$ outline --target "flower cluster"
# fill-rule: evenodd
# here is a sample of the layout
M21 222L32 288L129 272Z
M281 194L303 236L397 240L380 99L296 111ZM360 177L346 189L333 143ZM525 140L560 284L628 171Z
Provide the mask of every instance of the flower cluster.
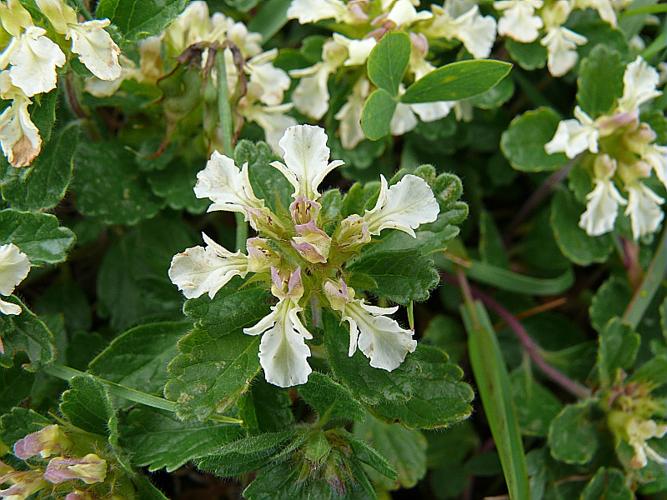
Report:
M73 453L75 445L59 425L48 425L40 430L29 434L15 443L13 451L15 456L28 464L30 468L26 470L18 470L0 461L0 485L8 485L0 491L0 498L15 499L25 499L40 491L55 493L56 487L66 500L82 500L99 498L98 494L88 491L90 485L104 482L108 472L108 462L94 453L88 453L83 456Z
M311 67L290 71L291 76L301 79L291 97L296 109L308 117L318 120L322 118L329 108L328 80L330 76L342 70L349 70L355 80L352 92L335 116L340 122L340 139L344 148L352 149L365 138L360 123L362 106L371 89L365 71L357 72L365 64L373 47L388 31L407 31L412 42L408 73L416 82L437 68L427 60L430 43L447 40L461 42L475 58L488 58L496 36L496 23L493 17L480 15L478 6L466 1L447 0L443 7L432 6L432 11L417 11L419 0L355 0L345 3L341 0L293 0L287 15L303 24L331 19L349 25L355 36L351 38L337 32L323 44L322 60ZM462 119L470 118L471 107L463 102L438 101L429 103L415 104L398 103L390 125L393 136L405 134L417 126L418 118L425 122L435 121L448 115L452 110Z
M293 106L289 103L283 103L284 94L291 82L287 73L272 64L278 53L277 48L263 52L261 46L261 34L250 32L243 23L237 22L221 13L209 14L208 5L203 1L192 1L186 8L169 26L162 34L143 39L139 45L140 62L138 67L131 60L124 60L124 72L114 81L104 86L94 80L89 81L86 88L88 92L98 97L110 96L118 90L124 80L131 79L154 86L161 80L171 76L177 63L185 60L188 49L193 49L201 57L199 69L211 73L210 83L215 82L217 75L214 65L216 52L224 50L226 74L230 97L235 103L234 110L239 118L256 123L264 130L267 142L277 151L277 142L288 127L296 124L296 120L286 114ZM192 90L193 98L200 99L202 92L201 85L198 81ZM210 149L220 149L219 145L213 136Z
M567 21L573 10L590 8L596 10L601 18L612 26L616 27L617 21L616 10L624 6L625 2L616 2L612 0L559 0L555 1L531 0L501 0L493 2L494 8L502 14L498 22L498 34L522 43L531 43L540 40L540 44L546 48L548 54L547 65L550 73L554 76L563 76L574 67L578 59L577 47L587 43L587 38L565 27Z
M639 107L662 93L656 90L659 79L657 71L639 57L627 66L623 78L624 90L613 111L594 120L579 108L575 108L575 118L560 122L554 137L545 147L547 153L563 152L572 159L583 153L587 153L587 160L591 163L594 187L587 197L587 207L578 224L591 236L599 236L613 230L619 207L626 206L625 213L630 218L633 236L637 239L656 232L664 216L661 206L664 200L642 182L654 173L661 182L667 186L667 146L655 144L656 134L648 124L640 122ZM627 200L623 197L617 187L619 183L627 193Z
M363 214L351 214L328 233L323 228L319 187L326 175L341 165L341 161L329 161L326 132L318 127L302 125L288 128L279 143L283 153L283 162L273 162L272 166L279 170L294 188L288 215L281 216L272 212L254 192L249 179L248 164L237 167L232 159L215 152L199 175L195 191L197 197L211 199L210 211L229 211L241 213L259 235L247 240L247 253L231 252L204 235L206 245L190 248L174 256L169 272L170 277L187 298L195 298L207 293L211 298L235 276L245 277L250 273L256 273L271 282L271 293L278 300L269 314L255 325L243 330L248 335L262 335L259 356L267 381L282 388L305 383L311 370L307 360L311 353L306 341L314 338L303 315L306 304L322 304L337 312L350 326L349 356L358 349L370 359L371 366L391 371L399 366L416 345L412 330L404 329L390 316L398 309L371 306L346 283L345 262L384 230L395 229L416 237L414 230L422 224L434 222L439 214L439 205L429 185L421 178L408 174L391 187L382 176L380 191L374 207Z
M29 108L36 96L52 91L56 87L58 68L64 67L68 59L62 47L76 55L82 64L97 78L104 81L117 79L121 73L119 61L120 50L105 29L110 23L109 19L79 22L76 12L62 0L36 0L36 4L49 22L55 37L49 38L46 28L34 24L32 16L21 4L20 0L8 0L0 5L0 20L5 32L11 36L0 57L0 98L13 101L0 115L0 145L9 162L15 167L27 167L40 152L42 142L39 131L30 116Z

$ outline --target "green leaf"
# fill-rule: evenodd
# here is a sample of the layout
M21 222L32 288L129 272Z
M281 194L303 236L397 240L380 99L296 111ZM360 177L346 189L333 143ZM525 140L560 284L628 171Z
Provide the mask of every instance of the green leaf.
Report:
M621 369L627 370L633 366L636 357L640 346L641 338L639 334L633 331L632 327L622 322L620 318L616 317L609 321L604 329L599 336L598 340L599 344L597 359L597 368L600 381L603 386L608 387L614 380L617 370Z
M479 247L480 255L483 261L496 267L505 268L509 268L509 262L501 235L492 217L487 210L480 212L480 234Z
M580 496L581 500L631 500L635 498L633 492L626 484L626 478L624 473L618 469L601 467L587 484Z
M70 379L70 389L63 393L60 408L61 412L67 417L72 424L88 432L104 436L110 434L109 421L115 414L107 391L102 384L90 376L78 376Z
M289 427L294 423L294 417L291 409L292 403L288 391L271 384L260 378L256 378L251 386L250 390L243 395L238 402L239 416L243 421L243 427L248 430L249 434L259 434L263 432L276 432Z
M14 365L0 370L0 415L10 411L12 407L19 405L22 401L30 396L31 389L35 380L35 375L21 368L20 366Z
M587 58L582 61L579 72L577 99L578 105L588 114L594 118L609 112L615 104L617 98L621 97L623 93L623 76L626 66L622 63L620 54L604 45L598 45L590 53Z
M77 209L84 215L98 218L107 224L135 224L139 221L155 216L161 207L162 201L153 194L145 178L140 172L134 155L117 142L102 142L98 143L82 142L77 150L74 161L75 167L75 178L72 186L76 194Z
M521 43L509 38L505 38L505 47L509 53L513 61L516 61L523 69L532 70L545 67L547 59L547 49L537 40L531 43Z
M411 85L400 99L405 103L420 103L442 101L452 101L470 98L483 93L492 88L508 75L512 67L510 63L492 60L468 60L449 64L433 71Z
M141 322L181 319L182 296L177 289L170 281L167 273L172 257L194 243L190 230L178 217L173 216L160 216L140 224L115 241L104 256L98 273L97 288L101 317L110 316L112 328L120 332Z
M260 338L243 334L243 328L254 325L268 313L267 291L258 287L240 287L240 280L234 280L223 288L212 301L206 297L188 301L185 306L185 313L195 321L195 329L178 342L179 353L169 365L170 378L165 390L166 397L178 402L178 416L184 419L196 418L202 420L214 414L223 412L248 390L253 378L260 372L258 352Z
M78 124L72 123L59 131L46 146L33 165L27 169L13 169L14 175L6 182L2 184L2 197L16 209L27 210L49 209L57 205L64 196L71 179L73 170L73 154L78 143L79 129Z
M391 468L382 475L370 469L366 469L374 483L387 490L395 490L401 488L412 488L425 476L427 463L426 457L427 441L419 431L408 429L399 424L388 424L369 415L363 422L355 424L354 435L369 445L388 461ZM395 471L393 477L389 473L392 469Z
M461 308L464 322L468 335L469 355L473 371L484 409L499 456L510 497L519 500L530 499L527 468L517 415L511 396L510 381L497 338L484 307L478 301Z
M0 354L0 366L7 367L13 366L13 360L16 354L21 351L27 354L31 364L24 367L34 371L41 365L52 363L55 359L56 353L55 338L45 323L29 310L18 298L12 296L2 299L20 306L22 310L21 314L14 316L0 315L0 324L1 340L4 345L4 352Z
M395 480L398 476L396 471L385 457L365 442L365 441L358 439L350 439L349 443L353 451L355 458L369 467L368 471L372 473L372 471L379 473L379 478ZM418 431L411 431L404 428L399 425L393 424L402 431L417 434L423 438Z
M554 137L560 118L558 114L550 108L542 107L535 110L529 111L513 119L508 129L502 134L501 143L501 148L505 156L514 168L521 171L529 172L550 171L555 170L567 163L567 157L561 153L550 155L546 153L544 146Z
M211 422L203 423L181 421L171 412L145 407L134 408L122 421L120 441L121 446L131 455L133 464L140 467L147 466L150 472L164 468L168 472L172 472L191 460L211 454L224 445L239 438L242 432L240 426Z
M590 237L578 224L579 219L585 208L575 200L573 195L566 189L558 189L555 193L551 206L551 224L557 244L563 254L574 263L583 266L598 262L605 262L613 248L610 234L597 237Z
M546 388L534 380L532 374L525 369L519 369L510 374L510 379L512 390L512 397L514 402L518 420L522 433L528 436L546 437L551 422L563 408L560 401Z
M107 380L148 393L161 393L168 377L166 365L177 353L176 343L191 327L191 322L163 322L142 325L129 330L114 339L90 364L89 369L91 373Z
M515 90L514 80L511 78L504 78L500 83L485 92L467 100L468 103L477 108L488 110L497 109L511 99Z
M49 419L30 409L24 408L13 408L9 413L5 414L0 417L0 443L11 445L28 434L35 432L52 423Z
M385 90L389 95L394 97L398 95L399 86L402 81L409 62L411 50L411 44L409 36L406 33L400 32L386 34L375 47L371 50L367 63L367 69L368 75L372 83L380 89Z
M378 140L390 134L391 130L390 126L397 104L393 97L385 89L375 89L371 94L364 104L362 111L361 122L361 126L365 136L371 140Z
M462 371L459 367L448 362L448 357L444 352L436 348L419 345L414 353L409 353L400 367L391 372L371 367L367 358L358 350L353 357L348 357L348 331L332 313L327 312L324 316L325 343L329 356L330 363L337 378L347 386L357 398L362 402L377 416L391 422L397 421L410 428L437 428L446 427L469 416L471 411L470 402L474 396L469 385L461 381Z
M134 41L160 33L174 19L181 13L187 4L187 0L99 0L95 14L97 18L109 18L113 24L117 26L128 42Z
M299 386L299 394L312 408L316 410L321 418L325 416L330 419L338 419L358 421L364 420L366 413L364 409L353 397L349 390L345 387L339 384L325 374L317 372L310 373L307 384Z
M233 476L262 468L276 454L285 449L289 442L293 440L297 432L293 430L280 431L282 432L267 433L256 436L242 438L221 447L215 455L208 456L197 461L197 466L204 471L210 472L222 477Z
M75 239L74 234L69 229L59 226L57 218L51 214L24 212L11 209L0 210L0 244L13 243L19 247L28 257L32 265L52 264L63 262L66 258L66 253L73 244Z
M552 422L549 430L548 441L552 457L560 461L570 464L586 464L591 460L598 446L598 439L594 424L591 419L592 404L590 400L566 406Z
M659 387L667 383L667 355L657 355L639 367L628 380L630 382L646 382L654 388Z
M174 210L180 210L184 209L193 214L200 214L204 212L210 203L209 199L197 199L193 189L196 183L196 175L202 169L202 165L195 162L184 162L180 161L171 163L164 169L148 173L148 181L154 194L164 199L167 205Z
M612 275L599 287L592 299L589 311L589 316L593 327L598 333L602 334L605 330L609 321L620 313L625 310L632 297L632 292L626 280L618 276Z
M261 34L264 42L271 38L282 28L287 21L287 10L291 4L291 0L266 0L262 2L262 7L257 13L253 15L248 24L249 31Z

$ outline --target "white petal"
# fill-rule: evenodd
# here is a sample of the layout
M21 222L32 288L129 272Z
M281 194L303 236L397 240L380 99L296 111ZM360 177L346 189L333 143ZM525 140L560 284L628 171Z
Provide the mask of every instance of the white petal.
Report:
M219 210L246 213L248 208L263 208L262 200L257 199L248 178L246 166L240 171L231 158L214 151L204 169L197 174L197 181L194 191L197 198L209 198L214 202L209 211Z
M288 128L297 124L296 118L283 114L291 109L291 105L270 107L252 106L251 109L240 110L245 117L250 121L256 122L264 131L266 141L276 153L280 153L279 142Z
M245 277L248 271L247 257L240 252L231 252L204 235L207 244L206 248L199 246L190 248L174 256L168 273L171 280L183 293L186 298L196 298L207 292L211 298L235 276Z
M371 37L358 40L349 39L337 33L333 33L333 40L347 48L348 56L344 63L344 66L353 66L365 64L371 51L377 43L375 39Z
M387 184L386 179L381 175L381 192L376 205L371 211L367 211L363 217L368 226L369 233L376 235L385 229L396 229L416 237L414 230L422 224L433 222L437 219L439 211L439 205L429 185L422 178L409 174L403 177L398 183L386 189ZM386 199L383 201L383 192L386 190Z
M5 109L0 116L0 144L7 159L14 167L23 167L27 166L36 158L40 151L42 141L37 128L32 121L28 109L31 102L26 98L17 97L8 108Z
M37 5L41 11L49 20L56 32L62 34L66 33L70 24L77 24L77 16L75 11L62 0L36 0Z
M314 23L326 19L333 19L340 21L344 18L347 12L347 8L343 2L339 0L293 0L287 12L288 19L297 19L300 24Z
M507 36L523 43L530 43L537 39L539 33L539 29L543 27L543 22L540 17L535 15L535 3L524 0L515 0L511 1L502 1L494 3L494 7L500 10L504 10L503 14L498 23L498 32L500 35Z
M599 236L613 230L618 211L619 205L628 203L622 197L611 180L596 180L595 187L587 196L587 206L586 211L582 214L579 222L579 226L586 231L589 236Z
M548 54L548 66L550 73L554 76L561 76L565 74L574 67L578 59L577 46L585 44L588 39L563 27L550 29L547 35L542 39L541 44L547 48Z
M289 299L283 299L276 305L272 307L272 312L252 328L244 329L245 333L253 335L263 333L259 353L260 363L265 373L265 379L270 383L283 388L306 383L309 375L312 371L307 361L311 351L305 343L305 338L312 338L299 319L297 313L301 311L300 307Z
M595 126L583 124L578 120L574 119L569 119L560 122L553 138L549 143L545 144L545 151L549 154L553 154L559 152L564 152L568 158L572 159L581 153L587 150L593 153L598 153L598 143L599 133Z
M16 286L22 282L28 275L30 268L30 263L27 255L20 250L14 243L0 245L0 295L8 296L12 294Z
M110 20L94 20L71 26L67 37L72 40L72 52L78 54L81 61L90 71L93 75L103 80L115 80L121 76L121 67L119 61L120 50L104 28L110 24Z
M250 73L250 85L256 85L260 90L258 96L263 103L270 106L280 104L283 99L284 92L289 88L291 81L286 72L281 69L274 67L271 61L277 55L277 51L275 50L256 56L248 62L247 67ZM268 54L269 60L259 59Z
M418 123L418 121L412 109L411 105L409 105L399 102L396 107L394 114L390 123L390 128L392 135L399 136L404 134L415 128Z
M659 180L667 187L667 146L662 146L654 145L649 147L647 151L642 155L642 159L650 165L655 172Z
M428 103L412 104L410 105L411 109L417 114L422 121L427 122L435 121L445 117L449 114L455 103L454 101L437 101Z
M7 315L16 315L20 314L22 310L21 307L15 304L1 300L0 301L0 313ZM0 337L0 353L3 353L2 341Z
M339 122L339 131L342 146L346 149L352 149L366 138L361 127L360 122L363 105L369 92L369 81L362 77L355 85L353 91L348 97L347 101L340 109L335 116Z
M416 22L433 18L433 13L425 11L417 12L413 4L410 0L397 0L390 11L387 16L387 20L393 22L398 27L410 25Z
M624 87L623 95L618 104L619 110L629 112L636 111L640 105L662 94L656 90L659 80L659 73L654 68L650 66L639 55L634 61L627 66L623 77Z
M662 221L664 216L661 206L664 200L647 187L641 181L626 187L628 191L628 203L625 214L630 216L633 236L636 240L646 235L654 233Z
M445 9L435 6L431 6L436 16L432 24L426 31L429 35L451 39L455 38L461 41L467 50L476 58L488 58L496 38L496 20L491 16L480 16L479 7L468 3L461 3L460 7L452 2L448 2Z
M292 100L297 110L306 115L317 120L321 119L328 109L329 103L328 81L330 70L326 65L319 63L315 66L315 73L311 76L307 76L302 78L292 94ZM292 76L299 76L299 72L291 71Z
M272 162L272 166L280 170L295 188L293 197L304 196L308 199L313 201L319 198L318 187L328 173L344 163L340 160L329 162L330 151L327 145L327 135L321 127L306 125L298 125L288 128L279 143L283 152L284 164L279 162Z
M8 59L12 66L9 71L12 84L22 90L26 96L31 97L36 94L49 92L56 87L57 76L56 67L61 67L65 64L66 58L60 47L45 36L46 31L38 27L29 27L19 39L16 48Z

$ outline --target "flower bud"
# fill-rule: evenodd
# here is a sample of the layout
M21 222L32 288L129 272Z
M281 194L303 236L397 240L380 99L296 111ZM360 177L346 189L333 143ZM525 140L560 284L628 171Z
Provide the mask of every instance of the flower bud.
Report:
M298 236L292 237L292 245L294 249L298 251L301 256L309 262L314 263L326 263L329 253L331 243L331 239L324 231L317 227L313 221L309 223L295 226Z
M47 486L47 483L44 481L40 472L31 470L29 471L13 471L0 477L0 484L12 484L8 488L0 489L0 498L13 499L19 500L27 498Z
M321 209L321 206L318 202L310 200L300 194L290 206L290 214L295 225L302 225L307 224L312 221L315 222Z
M94 498L90 493L83 491L78 490L74 490L66 495L64 500L94 500Z
M599 132L600 136L604 137L612 134L617 130L638 121L638 117L636 112L623 112L610 116L605 116L598 118L595 122Z
M287 276L276 268L272 266L271 273L273 285L271 290L273 295L279 299L290 298L297 301L304 293L304 289L301 278L301 269L299 266Z
M371 239L367 224L361 216L354 214L341 221L339 228L334 236L335 243L340 250L344 251L352 251L365 244L369 243Z
M32 433L17 441L14 445L14 455L23 460L25 460L39 454L42 458L46 458L52 455L62 453L72 444L59 426L54 424L45 427L39 431Z
M107 462L95 454L89 454L80 459L76 459L61 457L57 457L50 460L44 474L44 479L54 484L59 484L69 480L79 479L87 484L92 484L105 481L107 471Z
M348 302L354 299L355 293L353 289L349 288L342 278L336 282L331 280L326 282L323 288L326 296L332 308L337 311L343 311Z
M641 123L640 125L632 130L625 133L623 137L623 141L627 149L638 154L642 154L648 144L654 142L656 138L656 134L649 125L645 123Z
M605 179L609 179L614 175L616 168L616 161L607 154L601 154L596 157L593 167L595 178L600 180Z
M247 239L246 243L248 258L247 265L250 272L256 273L265 271L278 264L280 260L280 258L269 245L266 239L258 237Z

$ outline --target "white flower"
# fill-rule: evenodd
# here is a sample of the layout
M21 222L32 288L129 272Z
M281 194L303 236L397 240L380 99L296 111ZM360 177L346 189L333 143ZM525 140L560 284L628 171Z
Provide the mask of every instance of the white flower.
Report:
M5 296L11 296L15 289L27 276L30 269L30 263L28 257L13 243L0 245L0 295ZM19 315L22 309L18 305L0 300L0 313L8 315ZM2 345L0 341L0 352L2 349Z
M250 77L249 85L256 86L255 94L261 102L269 106L279 105L283 99L284 93L289 87L291 82L289 76L283 70L273 66L272 61L277 57L278 53L277 48L258 55L250 59L245 66L245 70L249 73Z
M642 159L651 166L651 167L660 181L667 187L667 146L655 145L649 145L642 154Z
M396 0L391 9L387 15L386 20L391 21L396 27L407 26L420 21L431 19L434 15L430 12L425 11L417 12L413 4L410 0Z
M198 246L189 248L173 257L168 273L170 279L183 293L186 298L196 298L207 292L211 299L235 276L245 277L248 272L248 257L239 251L231 252L211 239L206 234L201 233L207 247Z
M397 136L403 135L416 127L418 123L418 121L412 109L412 105L410 105L399 102L397 105L391 120L390 125L391 134Z
M21 3L21 0L8 0L5 2L0 2L0 20L4 29L11 35L16 38L18 38L23 30L33 25L32 18L29 12L25 9Z
M626 201L618 191L612 179L616 169L616 161L607 155L601 155L596 158L594 168L595 175L594 188L587 196L587 209L581 216L579 226L591 236L599 236L613 230L618 211L619 205L627 205Z
M416 238L414 230L422 224L434 222L439 214L439 205L429 185L423 179L411 174L407 174L397 183L388 188L387 182L384 176L380 175L381 185L376 204L372 210L365 212L363 219L367 226L370 234L377 235L384 229L398 229Z
M369 56L371 51L377 43L376 39L371 37L358 40L347 38L337 33L333 33L333 40L347 49L348 55L344 63L344 66L353 66L365 64Z
M430 122L438 120L447 116L450 112L458 103L455 101L434 101L436 102L427 103L411 104L410 107L419 117L424 122Z
M624 213L630 217L633 236L636 240L646 235L654 233L657 229L665 216L660 206L664 203L664 199L659 196L641 182L636 181L625 186L628 193L628 204Z
M195 43L208 40L208 37L214 35L209 14L208 6L205 1L191 1L183 11L169 26L164 33L165 40L175 54L179 54L186 48ZM217 20L224 23L219 23L215 31L215 35L220 35L220 30L224 34L228 27L227 19L223 16Z
M240 50L244 57L253 56L261 52L262 34L251 32L247 29L246 25L240 22L235 22L231 19L227 18L231 25L227 30L226 34L223 34L222 39L226 38L233 42ZM217 19L224 16L219 13L215 13L212 17L212 23L215 25Z
M12 40L0 57L0 70L10 65L9 74L13 85L21 89L26 96L31 97L37 94L49 92L56 87L57 77L56 67L62 67L66 61L65 55L58 45L45 36L46 31L40 27L30 26L19 37Z
M312 23L327 19L334 19L339 22L346 20L348 11L346 5L340 0L293 0L288 9L287 14L288 19L297 19L300 24L305 24Z
M663 438L667 432L667 425L659 425L653 420L641 420L637 418L631 418L626 425L625 429L628 437L628 442L635 452L631 462L632 467L637 468L642 468L646 466L648 462L648 458L660 464L667 464L667 459L658 454L655 450L648 445L647 441L654 438Z
M662 94L656 90L659 80L659 76L658 72L639 56L634 61L627 66L623 77L624 87L624 92L618 103L618 110L622 112L635 112L644 103Z
M575 119L569 119L560 122L554 136L551 141L545 144L545 151L549 154L564 152L568 158L573 159L579 154L587 150L593 153L598 153L598 146L599 132L593 120L582 110L577 106L574 111Z
M542 0L503 0L494 2L494 9L504 12L498 23L498 31L501 35L510 37L517 41L524 43L529 43L534 41L538 38L539 30L543 26L543 22L541 18L535 14L535 10L541 7L543 3Z
M136 67L134 62L125 56L121 55L119 59L122 71L120 76L114 80L102 80L95 76L88 77L85 82L85 91L96 97L102 98L114 95L119 89L125 80L134 79L140 82L143 78L142 72Z
M271 307L271 312L252 327L244 329L244 333L250 335L263 335L261 340L259 353L260 363L264 371L266 381L280 387L289 387L306 383L312 370L309 365L307 359L310 355L310 350L304 341L313 337L300 320L298 315L303 309L297 304L304 292L301 280L300 267L290 274L288 281L281 277L276 269L272 267L272 277L273 281L272 292L279 300L277 304Z
M348 322L350 330L350 339L348 355L352 357L358 348L369 359L371 367L392 371L401 365L407 354L415 350L417 343L413 338L414 331L401 328L399 324L387 316L396 312L399 307L384 308L368 305L361 299L355 299L355 291L348 287L342 279L338 283L329 280L323 288L332 309L340 312L343 320Z
M479 12L479 7L468 2L457 0L448 0L443 7L432 5L434 16L432 24L424 30L429 36L460 40L468 51L476 58L485 58L489 56L496 37L496 20L491 16L482 16Z
M321 127L306 125L297 125L287 129L279 144L283 152L284 163L275 161L270 164L276 168L287 178L294 188L293 197L303 196L307 199L315 201L320 195L317 190L324 177L334 169L344 163L340 160L329 161L330 151L327 145L327 135Z
M248 164L244 164L240 170L231 158L214 151L204 169L197 174L197 181L194 191L197 198L210 198L213 202L207 211L228 211L242 213L253 228L257 230L261 227L265 229L276 222L262 201L255 196L248 174Z
M344 62L348 53L346 48L335 41L331 40L324 44L322 55L324 60L308 68L289 71L290 75L302 79L292 93L292 101L298 111L310 117L318 120L322 118L328 109L329 103L328 78Z
M94 76L102 80L117 80L121 75L121 67L119 61L120 50L111 37L104 29L111 24L109 19L95 20L78 23L76 12L62 0L36 0L39 7L49 20L57 32L65 35L67 39L72 41L71 51L78 55L80 60Z
M31 104L30 99L24 95L20 89L13 87L7 72L0 72L0 98L5 99L12 99L11 103L0 115L0 144L5 155L10 164L15 167L24 167L29 165L40 152L42 141L37 128L32 121L28 108Z
M370 87L369 81L363 77L357 81L352 92L348 97L346 102L340 109L335 116L339 122L339 131L342 146L346 149L352 149L366 138L360 124L361 115L364 103L369 93Z
M577 46L583 45L587 42L586 38L564 27L549 28L546 36L542 38L541 44L547 48L548 54L548 64L549 72L554 76L562 76L568 72L576 63L578 58Z

